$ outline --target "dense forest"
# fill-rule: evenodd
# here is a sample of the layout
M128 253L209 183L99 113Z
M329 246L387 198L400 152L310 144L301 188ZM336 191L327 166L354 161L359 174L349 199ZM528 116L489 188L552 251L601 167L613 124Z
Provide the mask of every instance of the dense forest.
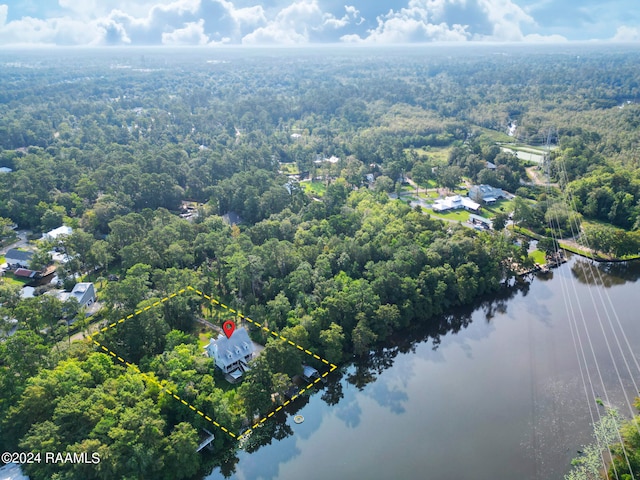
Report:
M640 176L638 168L638 52L570 47L563 51L490 47L481 49L339 50L184 50L10 51L0 55L0 167L0 215L7 240L13 223L32 238L64 224L74 232L60 241L38 241L32 268L50 265L46 252L55 247L69 257L56 271L67 290L81 278L95 283L103 309L87 320L83 310L47 294L21 299L19 285L4 279L0 285L0 300L5 332L15 328L0 344L0 442L5 451L59 451L100 453L99 465L24 465L30 478L198 478L215 464L231 475L238 442L216 430L213 452L196 453L200 430L213 426L165 393L168 389L238 434L280 404L308 358L283 342L248 324L252 339L265 346L240 385L230 386L201 351L201 322L220 324L230 316L191 291L144 312L101 335L100 341L143 372L125 367L88 340L70 340L68 318L76 318L75 326L107 325L148 306L190 284L336 364L371 358L373 349L396 333L437 326L451 309L502 294L520 269L531 265L527 241L505 230L480 231L436 218L398 198L406 181L455 191L462 181L485 183L517 194L513 221L539 232L556 228L561 237L582 221L585 233L598 250L625 255L640 252ZM525 163L496 144L515 123L519 142L535 145L554 144L548 171L558 190L530 183ZM276 418L248 437L242 446L250 451L287 431ZM573 209L567 211L562 192L570 192ZM287 175L283 165L290 165L297 175ZM326 402L337 401L325 391Z

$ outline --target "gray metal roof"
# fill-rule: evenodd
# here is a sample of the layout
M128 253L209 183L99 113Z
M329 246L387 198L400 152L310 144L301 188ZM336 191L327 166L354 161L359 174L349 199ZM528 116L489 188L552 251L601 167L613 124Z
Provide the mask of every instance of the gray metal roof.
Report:
M245 358L246 356L254 353L254 346L245 328L239 327L234 332L229 339L224 335L219 336L216 340L211 341L207 348L209 355L213 357L218 366L225 367Z
M22 261L30 261L33 256L33 252L22 251L15 249L9 249L5 255L5 258L8 259Z

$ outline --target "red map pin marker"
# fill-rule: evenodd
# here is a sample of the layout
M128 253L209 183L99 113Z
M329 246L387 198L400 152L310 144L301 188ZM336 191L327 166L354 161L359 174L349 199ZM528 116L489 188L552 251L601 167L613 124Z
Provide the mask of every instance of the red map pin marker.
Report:
M236 326L235 328L235 324L232 320L228 320L223 323L223 330L228 339L229 337L230 339L231 335L234 333Z

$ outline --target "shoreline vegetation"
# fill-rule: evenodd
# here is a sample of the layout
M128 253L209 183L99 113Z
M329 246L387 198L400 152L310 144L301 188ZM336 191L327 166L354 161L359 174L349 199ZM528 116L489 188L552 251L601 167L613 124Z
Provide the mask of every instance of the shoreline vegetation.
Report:
M612 255L606 255L599 252L595 252L591 249L578 245L574 242L570 243L566 240L559 239L558 242L560 248L572 253L598 262L606 262L617 263L640 260L640 255L627 255L619 258ZM535 240L550 239L550 238L536 233L524 227L511 225L507 227L513 231L520 234Z

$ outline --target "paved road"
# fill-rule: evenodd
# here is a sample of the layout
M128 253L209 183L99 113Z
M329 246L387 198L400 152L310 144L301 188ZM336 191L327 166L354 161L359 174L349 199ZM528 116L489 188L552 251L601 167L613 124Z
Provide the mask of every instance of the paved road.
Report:
M19 240L14 243L6 246L0 249L0 255L5 255L6 253L9 249L21 247L27 244L27 231L18 231L17 233L18 239Z

